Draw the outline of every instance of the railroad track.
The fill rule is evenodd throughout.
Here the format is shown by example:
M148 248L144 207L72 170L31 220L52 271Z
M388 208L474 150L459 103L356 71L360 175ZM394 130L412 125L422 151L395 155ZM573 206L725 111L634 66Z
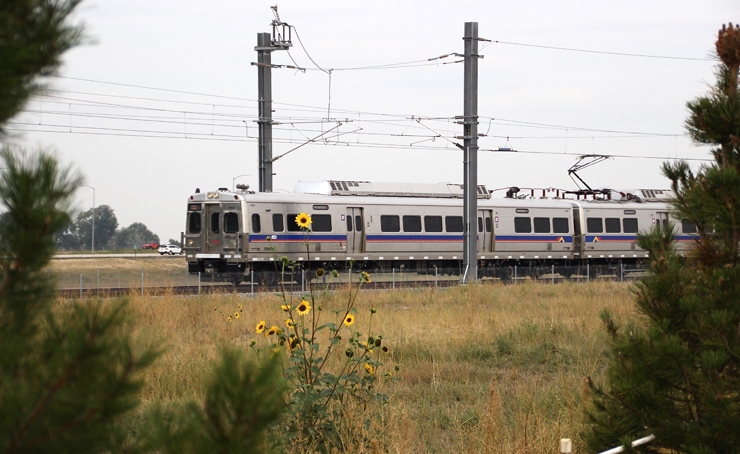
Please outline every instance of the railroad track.
M200 285L133 288L129 287L89 289L57 289L57 296L67 299L81 298L114 297L136 294L143 294L152 296L177 295L217 294L231 293L242 294L275 293L281 290L279 285L262 283L253 285L249 283L240 285L204 283ZM363 284L363 289L378 290L413 288L425 288L436 287L445 288L459 285L459 279L446 279L437 281L425 280L375 281ZM555 284L567 281L583 283L587 282L586 276L570 279L542 277L537 281L546 284ZM519 277L507 280L493 279L483 279L483 282L503 282L507 284L519 284L533 280L526 277ZM285 292L302 292L301 286L295 283L286 283ZM328 283L328 288L334 290L346 289L347 282ZM603 275L589 280L621 280L615 275ZM316 283L314 289L322 289L327 288L327 284ZM632 281L642 276L633 276L623 279Z

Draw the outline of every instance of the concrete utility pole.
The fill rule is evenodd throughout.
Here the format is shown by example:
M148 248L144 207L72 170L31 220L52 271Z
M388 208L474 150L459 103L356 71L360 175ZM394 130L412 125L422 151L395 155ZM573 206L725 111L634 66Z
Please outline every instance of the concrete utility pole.
M464 207L463 264L464 272L462 280L463 285L472 279L475 283L477 279L477 161L478 114L478 22L466 22L464 38L464 115L463 119L464 157Z
M288 24L281 22L276 7L272 7L276 19L272 23L273 30L272 35L268 33L258 33L256 50L258 54L258 118L259 131L258 146L259 192L272 192L273 188L272 155L272 125L271 52L277 50L286 50L292 47L291 38L291 29ZM282 26L282 33L279 31Z

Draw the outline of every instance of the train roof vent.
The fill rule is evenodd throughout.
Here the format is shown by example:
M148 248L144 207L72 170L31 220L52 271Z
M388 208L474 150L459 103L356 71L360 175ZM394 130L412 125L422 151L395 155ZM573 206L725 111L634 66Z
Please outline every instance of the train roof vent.
M673 197L673 191L669 190L661 189L640 189L638 192L642 200L645 201L663 202L667 201Z
M442 198L463 198L463 185L455 184L394 183L359 181L344 181L331 180L327 181L298 181L293 193L307 193L340 196L360 196L393 197ZM479 185L477 189L478 198L490 198L490 194L484 185Z

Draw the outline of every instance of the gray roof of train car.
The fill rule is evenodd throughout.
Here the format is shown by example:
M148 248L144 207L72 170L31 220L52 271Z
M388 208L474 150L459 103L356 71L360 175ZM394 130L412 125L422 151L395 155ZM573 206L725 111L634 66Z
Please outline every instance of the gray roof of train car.
M289 204L312 203L354 205L399 205L422 206L463 206L463 200L451 198L392 197L380 196L336 196L312 194L278 193L249 193L225 191L219 193L219 199L207 199L205 192L194 194L189 202L224 202L237 201L233 197L238 196L240 200L245 200L249 203L285 203ZM515 208L519 207L536 208L570 208L574 205L589 209L620 206L625 209L648 209L665 205L659 202L647 202L641 203L629 201L604 201L561 199L551 199L527 198L523 199L501 198L478 199L478 207L486 207Z

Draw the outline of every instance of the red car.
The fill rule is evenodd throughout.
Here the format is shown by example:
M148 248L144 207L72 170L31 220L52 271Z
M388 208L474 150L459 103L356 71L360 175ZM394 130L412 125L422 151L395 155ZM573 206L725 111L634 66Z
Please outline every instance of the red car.
M143 249L158 249L160 246L160 244L156 242L151 242L143 245Z

